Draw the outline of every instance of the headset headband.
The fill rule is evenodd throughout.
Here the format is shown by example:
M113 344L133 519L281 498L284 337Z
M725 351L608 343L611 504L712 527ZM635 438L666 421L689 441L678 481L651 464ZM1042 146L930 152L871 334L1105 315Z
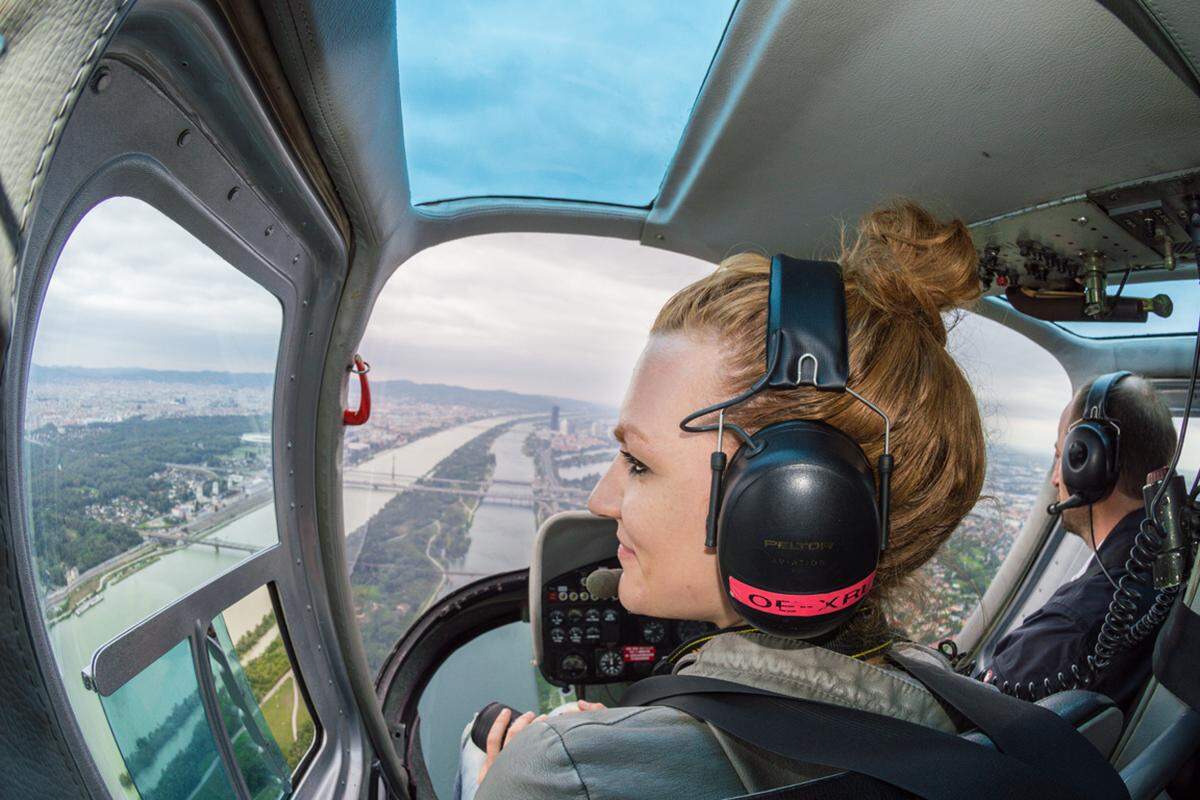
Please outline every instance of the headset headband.
M771 262L766 351L767 388L776 389L792 389L804 384L825 390L845 391L849 371L844 288L839 265L835 262L799 260L777 253Z
M1117 371L1100 376L1094 380L1087 394L1082 411L1081 419L1091 419L1108 421L1106 410L1107 399L1110 392L1117 383L1133 373L1126 371Z
M725 420L725 411L767 389L792 389L805 385L821 390L847 392L881 418L884 425L884 448L877 465L879 481L879 513L882 525L882 546L886 546L889 531L890 479L893 463L890 448L890 418L880 408L847 385L849 367L844 285L839 264L826 261L803 261L779 254L772 258L769 285L765 372L752 386L737 396L695 411L679 422L680 429L689 433L717 431L717 444L710 460L712 479L706 539L706 547L715 547L723 474L727 460L722 448L724 433L727 428L738 436L750 449L750 454L759 454L763 445L738 425ZM714 413L718 415L715 424L693 424L696 420Z

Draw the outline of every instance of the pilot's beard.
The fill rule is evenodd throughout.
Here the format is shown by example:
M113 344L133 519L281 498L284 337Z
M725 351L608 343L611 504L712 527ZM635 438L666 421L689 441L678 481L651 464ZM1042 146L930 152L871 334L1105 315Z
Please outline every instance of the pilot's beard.
M1083 506L1064 510L1062 514L1062 522L1065 529L1069 532L1079 536L1084 539L1086 543L1091 544L1089 526L1089 506Z

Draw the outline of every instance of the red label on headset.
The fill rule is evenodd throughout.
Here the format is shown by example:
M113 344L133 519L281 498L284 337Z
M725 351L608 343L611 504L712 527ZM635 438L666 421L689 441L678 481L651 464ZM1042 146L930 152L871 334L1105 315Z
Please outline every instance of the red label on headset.
M873 583L876 571L872 571L866 578L852 585L830 592L815 594L789 594L773 592L751 586L731 576L728 578L730 595L738 601L765 613L782 616L801 617L819 616L840 611L853 605L865 597Z

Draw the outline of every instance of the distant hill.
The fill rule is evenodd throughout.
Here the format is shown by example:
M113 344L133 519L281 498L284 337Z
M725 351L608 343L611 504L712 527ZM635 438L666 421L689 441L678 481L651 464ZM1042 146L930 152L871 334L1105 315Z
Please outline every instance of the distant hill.
M377 397L390 399L403 398L415 402L465 405L488 409L538 412L547 411L556 404L565 412L614 412L611 407L572 399L541 395L524 394L503 390L484 390L441 384L426 384L403 380L391 380L373 383L372 388ZM270 373L239 373L212 371L157 370L140 368L91 368L71 366L51 367L34 364L31 369L30 382L44 384L67 380L116 380L227 386L235 388L270 388L275 377Z
M372 390L380 396L389 398L406 397L418 402L467 405L501 410L534 411L547 411L556 404L565 412L616 412L612 407L572 399L551 396L523 394L504 390L481 390L442 384L425 384L404 380L391 380L372 384Z
M268 388L272 385L274 377L271 373L242 373L211 371L158 370L140 368L91 368L72 366L56 366L50 367L34 364L29 377L33 383L50 383L63 380L118 380L229 386L241 388Z

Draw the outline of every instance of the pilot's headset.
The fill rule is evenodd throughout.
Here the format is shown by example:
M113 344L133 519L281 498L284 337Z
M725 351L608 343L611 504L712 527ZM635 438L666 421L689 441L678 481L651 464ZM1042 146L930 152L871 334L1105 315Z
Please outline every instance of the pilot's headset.
M765 374L741 395L690 414L679 425L685 432L717 431L717 449L711 456L712 479L705 546L717 548L721 581L736 610L752 626L773 635L810 639L830 632L846 620L871 589L881 551L887 545L891 470L890 419L876 405L846 386L849 369L844 286L837 262L802 261L780 254L771 259ZM878 488L866 455L851 437L824 421L797 419L772 424L751 435L725 419L725 411L761 392L794 390L802 386L824 391L849 393L881 417L884 425L884 451L877 463ZM728 464L722 445L726 428L744 441ZM717 412L716 424L693 425L694 420Z
M1056 514L1067 508L1093 504L1102 500L1112 492L1119 477L1120 468L1119 461L1120 428L1107 414L1106 407L1110 393L1120 381L1132 373L1125 370L1101 375L1093 381L1084 403L1082 417L1069 428L1064 440L1061 455L1061 478L1070 496L1064 502L1052 504L1048 509L1049 513Z

